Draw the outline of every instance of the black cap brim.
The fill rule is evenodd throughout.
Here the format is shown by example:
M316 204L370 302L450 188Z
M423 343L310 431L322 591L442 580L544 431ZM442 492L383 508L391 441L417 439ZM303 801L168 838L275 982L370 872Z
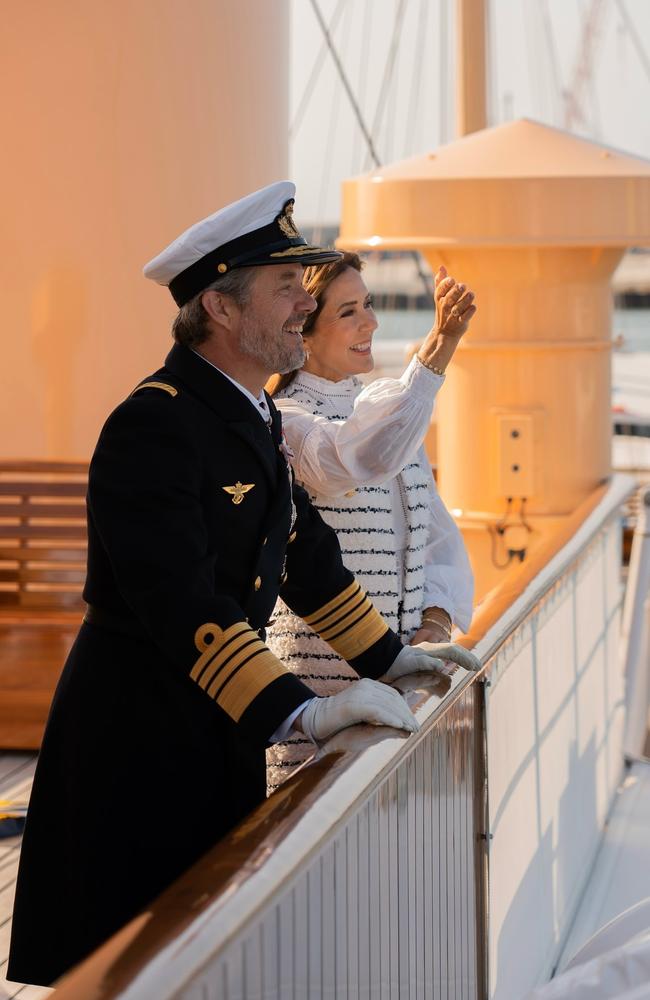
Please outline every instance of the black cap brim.
M343 253L339 251L305 245L289 247L285 250L268 254L263 253L256 255L254 259L246 261L246 263L237 266L258 266L270 264L297 263L306 266L314 264L330 263L342 259Z

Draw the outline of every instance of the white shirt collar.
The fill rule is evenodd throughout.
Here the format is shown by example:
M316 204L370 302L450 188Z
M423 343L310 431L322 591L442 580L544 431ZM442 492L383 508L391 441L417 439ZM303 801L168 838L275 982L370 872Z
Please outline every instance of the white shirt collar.
M333 381L306 371L302 368L298 373L295 379L295 383L300 383L308 387L316 388L325 394L335 395L347 394L351 390L363 384L356 376L352 375L337 381Z
M255 397L250 391L225 372L220 369L197 351L192 350L197 356L217 370L233 384L251 403L262 420L267 424L270 419L270 414L263 388L260 392L259 397Z

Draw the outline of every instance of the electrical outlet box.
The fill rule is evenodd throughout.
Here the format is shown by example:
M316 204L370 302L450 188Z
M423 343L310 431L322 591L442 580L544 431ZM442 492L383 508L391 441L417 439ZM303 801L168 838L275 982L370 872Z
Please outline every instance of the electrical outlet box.
M532 413L513 413L497 413L497 471L498 491L501 496L515 498L530 497L535 494L534 471L534 443L535 419Z

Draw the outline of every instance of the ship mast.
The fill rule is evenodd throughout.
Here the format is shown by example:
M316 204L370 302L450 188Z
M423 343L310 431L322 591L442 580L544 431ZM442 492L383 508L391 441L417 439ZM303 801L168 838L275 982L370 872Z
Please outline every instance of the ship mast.
M457 0L456 10L457 32L456 111L456 129L458 138L487 127L486 75L486 0Z

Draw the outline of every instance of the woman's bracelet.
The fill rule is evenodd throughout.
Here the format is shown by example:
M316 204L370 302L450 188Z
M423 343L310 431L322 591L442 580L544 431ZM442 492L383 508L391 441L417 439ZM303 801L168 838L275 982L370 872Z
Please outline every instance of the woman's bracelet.
M417 353L417 357L421 364L433 373L439 376L445 376L445 371L439 367L431 364L426 361Z
M448 624L436 619L424 617L421 622L423 624L427 623L429 624L433 624L442 629L446 634L447 638L451 638L451 629Z
M447 638L451 638L452 624L451 616L443 608L433 607L424 608L422 619L422 624L432 624L443 630L446 634Z

